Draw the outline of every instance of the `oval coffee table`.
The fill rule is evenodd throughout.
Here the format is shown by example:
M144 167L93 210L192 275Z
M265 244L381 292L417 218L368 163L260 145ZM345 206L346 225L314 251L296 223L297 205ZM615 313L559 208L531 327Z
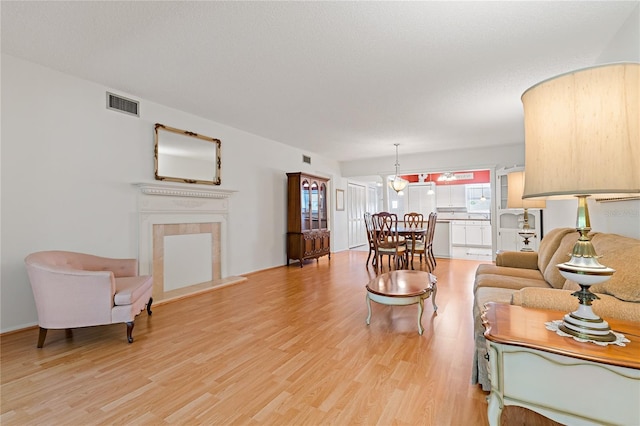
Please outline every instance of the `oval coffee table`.
M370 280L366 287L366 298L368 309L368 316L366 320L367 325L370 325L371 313L371 300L381 304L401 306L414 304L418 304L418 331L421 336L424 330L421 323L424 307L424 300L433 294L432 300L434 311L437 311L437 306L435 300L437 289L437 278L432 274L427 272L411 270L397 270L382 274Z

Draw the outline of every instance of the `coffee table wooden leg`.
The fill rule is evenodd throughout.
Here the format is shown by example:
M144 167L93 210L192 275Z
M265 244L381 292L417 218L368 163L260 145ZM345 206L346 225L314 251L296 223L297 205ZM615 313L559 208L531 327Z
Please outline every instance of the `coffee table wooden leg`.
M438 307L436 304L437 287L436 283L433 283L432 286L432 302L434 309L434 311L437 311Z
M366 294L366 299L368 310L368 315L366 320L366 324L368 325L370 324L371 314L372 314L371 307L371 301L369 295L369 293Z
M422 298L419 298L418 303L418 326L419 334L422 335L424 330L421 323L424 309L424 302Z

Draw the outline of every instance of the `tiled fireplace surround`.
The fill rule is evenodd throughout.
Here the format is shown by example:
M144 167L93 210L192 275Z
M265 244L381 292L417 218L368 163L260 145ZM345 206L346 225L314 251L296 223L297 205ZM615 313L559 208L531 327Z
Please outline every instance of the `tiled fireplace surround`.
M228 276L226 263L228 234L227 226L229 198L234 192L200 186L158 183L148 184L136 184L139 190L138 198L139 236L138 242L139 250L139 274L151 274L154 278L153 298L155 303L173 299L242 281L243 277ZM165 281L165 270L168 266L167 262L184 262L184 259L176 260L167 258L169 251L165 250L166 237L186 236L196 234L210 234L211 254L210 264L196 265L198 269L211 267L211 280L197 283L186 283L169 286ZM192 256L195 260L202 263L202 256ZM187 237L182 244L190 244Z

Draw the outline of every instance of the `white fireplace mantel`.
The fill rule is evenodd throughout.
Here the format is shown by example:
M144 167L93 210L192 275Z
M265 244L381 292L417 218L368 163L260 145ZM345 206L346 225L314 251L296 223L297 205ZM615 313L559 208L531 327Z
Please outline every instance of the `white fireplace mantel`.
M133 185L139 189L138 198L139 236L138 242L139 252L139 273L144 274L152 274L161 280L163 276L161 270L154 271L154 267L159 268L157 252L154 252L154 225L166 225L213 224L219 228L219 232L214 232L216 238L214 252L218 258L212 260L212 264L220 265L213 268L219 271L213 279L217 282L226 282L229 277L227 272L228 242L228 231L229 199L236 191L220 189L202 185L159 183L137 183Z
M219 189L203 185L192 185L186 186L187 184L182 185L163 183L138 183L134 185L137 186L142 194L149 195L154 195L180 197L204 198L225 199L229 198L236 191Z

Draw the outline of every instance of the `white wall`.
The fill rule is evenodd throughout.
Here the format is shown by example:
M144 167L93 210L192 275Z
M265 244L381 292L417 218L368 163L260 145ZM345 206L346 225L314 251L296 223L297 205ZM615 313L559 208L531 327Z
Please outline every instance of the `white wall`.
M640 4L638 4L633 11L602 53L596 60L595 64L600 64L624 61L640 61Z
M25 256L34 251L56 249L85 252L110 257L137 257L137 189L131 185L138 182L154 182L154 126L156 122L222 139L222 189L237 190L230 201L228 274L238 275L286 263L286 171L302 171L330 176L344 187L337 162L208 120L138 98L134 95L80 79L2 54L2 156L1 160L2 226L1 230L2 264L0 287L0 330L6 331L34 324L38 321L23 261ZM141 117L137 118L105 109L107 90L141 101ZM332 233L332 252L347 249L347 235L342 230L341 215L335 214L336 229ZM312 166L302 163L302 153L312 156ZM330 201L331 210L335 213L333 195ZM333 182L330 193L335 194Z
M488 169L506 167L511 167L517 164L524 164L524 143L514 143L514 145L498 147L480 148L451 151L441 151L429 153L399 155L399 161L402 174L408 174L432 172L467 170ZM395 156L352 161L341 163L342 175L346 177L358 177L385 174L394 175Z
M601 232L613 233L630 237L640 239L640 201L636 200L612 202L596 202L593 197L588 199L589 213L592 231ZM561 227L575 227L577 215L577 199L565 199L561 200L548 200L546 208L543 215L545 232L551 229Z

